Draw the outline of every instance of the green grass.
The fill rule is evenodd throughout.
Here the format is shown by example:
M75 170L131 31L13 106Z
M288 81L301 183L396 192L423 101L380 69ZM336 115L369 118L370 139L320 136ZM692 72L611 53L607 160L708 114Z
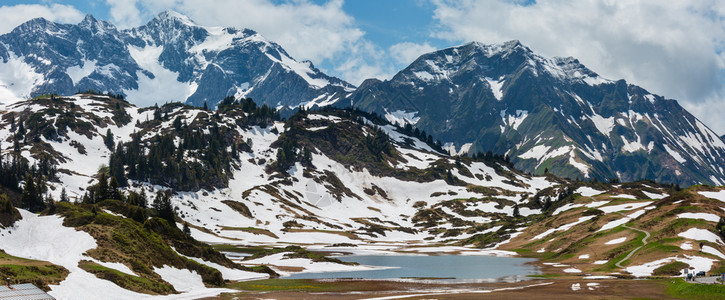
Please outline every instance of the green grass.
M160 218L147 219L143 224L130 219L103 213L100 207L89 205L65 203L59 202L56 206L57 213L65 217L64 224L87 232L95 238L98 244L98 248L88 251L90 256L102 261L123 262L130 266L135 273L141 277L159 282L161 278L155 273L151 269L165 265L196 271L205 283L218 286L223 285L223 278L220 271L180 256L171 247L186 255L208 258L222 255L208 246L196 250L207 254L200 256L192 252L197 242L184 235L179 229ZM222 264L225 262L217 260L213 261Z
M48 284L56 284L65 279L69 272L64 268L60 266L50 264L42 265L26 265L4 264L0 264L0 275L3 278L11 278L11 282L16 283L32 283L46 291L50 290Z
M10 283L32 283L46 291L50 290L48 284L57 284L66 278L69 273L67 269L44 261L40 261L17 257L7 254L0 248L0 279L10 278Z
M322 292L341 291L346 289L336 282L322 282L306 279L263 279L265 280L247 281L234 283L226 286L228 288L251 291L311 291Z
M725 285L719 285L715 284L713 285L693 283L686 282L684 279L678 278L676 279L666 280L665 283L667 287L665 292L670 296L687 299L696 299L700 300L715 299L723 299L725 296Z
M319 253L314 252L310 251L298 246L288 246L284 248L280 248L266 249L263 251L258 252L249 257L245 258L248 260L254 259L278 253L289 252L286 256L292 258L305 258L310 259L315 262L329 262L341 264L352 265L358 265L354 262L344 262L338 259L325 256Z
M250 254L254 254L266 251L267 249L268 248L249 246L251 247L245 247L233 245L223 244L215 244L217 245L212 245L213 248L219 251L227 252L246 253Z
M645 236L645 234L641 232L637 231L637 237L618 247L610 251L609 254L614 256L608 256L608 262L599 268L595 269L595 271L611 271L619 268L615 264L621 260L629 254L633 250L638 247L642 245L642 240ZM629 262L629 260L622 262L626 266Z
M93 262L87 261L83 261L78 264L82 269L94 274L99 278L102 279L108 280L125 289L141 293L150 294L160 294L164 295L174 293L177 291L169 284L164 282L158 282L145 278L124 273L117 270L105 267Z
M674 262L670 263L669 263L657 268L653 271L652 275L657 276L672 276L679 275L682 270L689 267L689 265L685 263L677 261Z

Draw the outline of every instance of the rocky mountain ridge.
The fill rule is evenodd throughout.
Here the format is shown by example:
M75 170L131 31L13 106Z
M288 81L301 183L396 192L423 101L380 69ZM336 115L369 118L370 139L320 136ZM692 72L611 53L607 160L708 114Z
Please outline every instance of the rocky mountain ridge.
M674 101L651 93L640 87L625 82L604 79L572 58L544 58L516 40L498 45L486 45L476 42L424 54L388 81L367 80L349 97L339 101L335 106L356 108L385 115L388 120L402 124L407 123L443 139L452 153L487 151L508 155L516 168L535 174L551 173L570 178L627 181L643 179L686 185L701 183L720 185L725 181L725 143L710 129Z
M323 103L333 97L350 91L355 87L339 79L324 74L307 61L299 62L290 57L280 46L266 39L254 30L200 26L185 16L172 11L165 11L143 26L119 31L114 25L89 15L78 24L57 24L41 18L28 21L0 37L0 57L4 74L0 74L0 94L4 101L15 101L49 93L68 95L81 91L92 90L124 95L143 105L179 101L201 106L206 102L212 107L225 96L252 97L258 102L274 106L296 106L302 103Z

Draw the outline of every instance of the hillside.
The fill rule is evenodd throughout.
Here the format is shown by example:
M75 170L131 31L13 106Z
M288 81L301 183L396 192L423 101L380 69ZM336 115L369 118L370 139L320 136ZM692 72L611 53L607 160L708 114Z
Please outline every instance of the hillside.
M575 181L548 175L535 177L516 170L505 158L497 155L450 156L420 132L392 125L380 116L359 111L328 108L312 111L302 110L283 121L272 107L258 106L250 99L225 98L215 111L174 103L158 107L139 108L125 101L102 95L80 94L67 97L42 97L7 105L0 116L0 139L5 160L28 166L28 174L18 179L48 187L43 198L64 199L78 203L46 202L41 217L20 208L21 220L0 231L0 248L13 257L46 261L70 272L63 281L47 281L52 295L63 296L81 286L101 287L128 297L179 292L192 298L219 294L228 281L267 277L270 271L256 267L267 266L279 274L325 270L362 270L370 267L342 264L315 251L378 253L447 253L469 255L516 255L537 257L552 265L547 273L576 269L583 273L647 276L651 267L637 267L648 263L656 267L680 260L697 269L720 270L724 248L716 225L723 213L722 200L720 189L698 186L680 191L678 187L645 181L625 184ZM637 232L622 226L626 225L652 233L648 244L619 267L614 264L638 243ZM622 236L626 240L620 244L603 245ZM15 206L25 207L24 198L16 196ZM697 252L702 239L704 252Z
M490 152L508 155L516 168L534 174L543 174L547 172L572 179L634 181L644 179L689 186L700 183L719 185L725 183L725 171L720 168L725 162L725 144L714 132L679 105L676 101L655 95L640 87L621 80L616 81L604 79L574 58L547 58L537 54L517 40L490 46L475 42L424 54L389 80L370 79L361 84L352 95L337 102L336 107L351 107L383 115L392 122L412 125L442 139L450 153Z

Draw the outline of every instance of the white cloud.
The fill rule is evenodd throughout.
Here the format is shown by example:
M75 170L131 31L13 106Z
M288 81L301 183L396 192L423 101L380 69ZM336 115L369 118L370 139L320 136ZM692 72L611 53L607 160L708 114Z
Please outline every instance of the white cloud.
M136 26L141 25L142 19L141 13L137 6L137 0L106 0L106 2L110 8L109 13L111 20L117 27L122 28L127 28Z
M725 67L724 58L716 54L725 50L725 2L714 0L692 1L666 1L652 0L630 1L592 0L569 1L561 0L540 0L527 6L501 0L483 1L466 0L462 1L433 0L436 7L434 18L439 22L440 28L434 36L452 41L464 42L474 40L486 43L496 43L516 38L537 52L547 56L573 56L602 76L613 79L625 78L628 82L640 85L652 92L677 99L695 112L695 107L720 96L724 77L722 71ZM721 116L696 115L706 123L714 125ZM725 132L725 124L714 128L719 132Z
M389 50L392 57L397 63L407 65L411 63L421 55L427 53L437 50L437 49L426 42L422 44L415 43L409 42L403 42L391 46Z
M394 66L389 63L384 57L386 55L384 51L369 41L361 40L356 43L344 53L345 57L338 61L334 71L347 81L358 86L363 81L370 78L385 79L392 77L394 70Z
M78 23L83 19L84 14L77 10L72 6L59 4L41 5L34 4L30 5L20 4L22 5L0 6L0 30L0 34L8 33L21 24L31 19L42 17L52 21L63 23Z

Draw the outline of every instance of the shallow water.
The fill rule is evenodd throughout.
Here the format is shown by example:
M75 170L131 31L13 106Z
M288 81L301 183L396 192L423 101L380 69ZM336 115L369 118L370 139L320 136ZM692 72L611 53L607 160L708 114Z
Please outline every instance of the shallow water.
M399 279L403 278L426 279L440 279L454 281L516 281L526 279L527 275L541 274L535 266L527 263L536 259L509 257L452 255L430 256L396 256L350 256L338 257L341 261L352 262L357 262L362 265L392 267L387 269L344 272L302 273L292 275L284 278L297 279L353 278L370 279Z

